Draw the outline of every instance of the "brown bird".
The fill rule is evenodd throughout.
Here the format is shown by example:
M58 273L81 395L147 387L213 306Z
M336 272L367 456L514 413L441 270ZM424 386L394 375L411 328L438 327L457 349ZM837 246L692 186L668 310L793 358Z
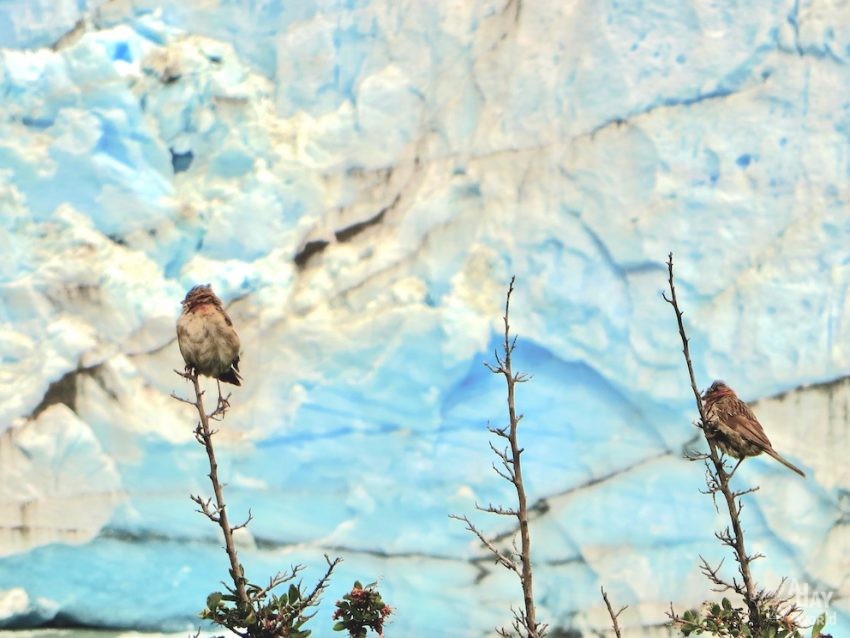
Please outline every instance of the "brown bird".
M187 293L182 303L182 312L177 322L177 335L179 348L186 364L186 372L193 371L240 387L241 377L238 370L240 341L230 318L224 309L221 301L208 284L195 286Z
M804 477L805 473L785 459L774 450L760 423L748 405L739 399L733 390L721 381L714 381L702 396L706 417L709 422L706 433L720 448L724 453L739 460L732 472L732 474L744 458L758 455L764 452L795 472Z

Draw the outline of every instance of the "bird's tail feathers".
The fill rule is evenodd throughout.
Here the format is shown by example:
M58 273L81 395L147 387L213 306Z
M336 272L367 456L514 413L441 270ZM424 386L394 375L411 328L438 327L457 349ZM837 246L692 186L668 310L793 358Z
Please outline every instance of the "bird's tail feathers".
M788 468L805 478L805 473L797 467L785 459L778 453L771 449L767 449L766 452L768 454Z
M241 376L234 367L232 367L224 373L219 376L218 378L220 381L232 384L236 386L241 386Z

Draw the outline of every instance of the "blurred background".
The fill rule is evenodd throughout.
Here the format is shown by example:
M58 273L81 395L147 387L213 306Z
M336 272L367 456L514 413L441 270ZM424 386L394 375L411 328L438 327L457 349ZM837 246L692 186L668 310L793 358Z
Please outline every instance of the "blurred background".
M735 479L762 488L746 499L743 518L760 585L785 585L812 620L826 610L833 636L850 633L850 216L850 4L817 1L721 2L310 0L5 0L0 3L0 565L0 626L192 632L207 595L228 575L216 528L196 512L188 494L209 494L205 452L191 436L196 417L168 394L189 395L173 327L188 287L209 282L224 301L242 339L244 380L216 439L231 518L255 517L239 541L248 576L257 582L300 562L308 586L323 572L325 553L344 559L312 626L315 636L329 636L333 603L355 580L375 581L395 611L387 636L489 636L521 601L520 587L449 514L467 514L487 534L512 533L509 520L474 512L474 502L511 504L511 487L492 473L487 426L506 422L504 382L483 367L498 344L507 283L516 274L511 323L519 337L514 366L534 376L518 393L527 490L535 505L532 532L539 619L578 637L609 626L598 585L605 584L629 636L662 634L671 600L679 611L713 597L697 563L727 555L712 536L727 521L701 493L703 468L682 459L683 447L696 441L695 410L673 315L662 299L667 252L673 251L698 384L722 378L752 403L775 448L808 473L804 481L769 458L748 460Z

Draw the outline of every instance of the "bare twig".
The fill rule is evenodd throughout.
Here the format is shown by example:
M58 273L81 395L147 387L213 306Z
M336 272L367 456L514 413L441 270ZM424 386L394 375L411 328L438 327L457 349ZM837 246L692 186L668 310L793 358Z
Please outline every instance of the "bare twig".
M236 525L232 527L231 531L235 531L239 529L246 528L249 523L253 520L253 515L251 510L249 507L248 515L246 519L243 523Z
M234 584L234 590L239 602L247 608L250 602L245 586L246 582L243 569L239 561L233 538L233 528L229 523L221 485L217 471L218 467L212 442L214 432L210 430L209 419L225 412L221 400L213 413L206 414L203 402L203 392L200 387L197 372L186 373L175 370L178 375L192 382L196 398L195 402L171 395L179 401L193 405L198 412L199 422L195 430L196 439L204 446L207 453L210 468L209 477L213 487L215 502L214 510L210 507L211 499L204 500L197 496L192 496L191 500L198 504L202 513L220 526L225 543L225 547L230 563L230 574Z
M599 587L611 620L615 635L617 638L621 638L620 627L619 629L618 618L629 606L623 606L615 613L604 589L604 587Z
M269 585L259 590L252 596L257 600L261 600L271 591L281 584L295 579L304 568L302 565L293 565L288 572L279 572L269 579Z
M476 535L479 539L495 557L497 563L515 573L521 577L521 572L516 563L509 557L505 555L474 526L469 520L467 516L461 516L450 514L449 517L466 523L466 529Z
M732 547L743 582L743 587L739 593L743 596L749 611L750 621L754 628L758 626L759 618L755 585L750 572L750 563L754 558L747 555L745 548L744 535L739 518L741 507L740 502L736 502L736 497L754 490L748 490L737 494L728 486L732 474L726 472L723 460L707 431L711 427L705 413L701 395L698 389L689 350L689 344L676 294L673 271L673 256L670 252L667 263L670 297L662 293L664 300L671 305L675 313L684 355L697 408L700 415L699 427L703 430L709 449L708 458L711 462L708 471L707 484L713 499L718 491L724 496L732 527L732 533L726 531L721 540ZM709 578L719 586L729 586L717 577L715 572L708 572Z
M716 567L712 567L704 557L700 556L700 569L705 576L715 585L713 591L720 593L730 590L735 591L740 594L745 593L740 590L740 585L734 579L731 583L725 580L720 576L719 571L723 564L724 560L721 560Z
M323 591L327 588L332 573L337 566L342 560L339 556L331 560L326 553L324 557L328 566L328 568L325 573L308 596L303 599L304 603L302 609L306 609L314 604Z
M298 564L288 571L280 572L268 580L268 586L264 587L248 582L238 558L234 540L234 532L247 526L254 519L251 509L243 523L231 526L223 496L224 485L219 480L212 438L216 431L210 429L210 420L223 417L229 407L229 395L222 397L220 385L216 408L210 413L206 413L197 372L188 368L186 372L174 371L180 376L192 382L196 399L192 401L173 395L179 401L194 406L200 418L193 432L195 438L207 451L210 471L208 475L213 487L214 497L205 499L197 494L190 497L198 506L198 511L220 527L230 563L231 586L227 583L222 583L230 596L216 592L207 598L207 607L200 616L225 627L241 638L264 638L293 635L293 631L316 614L308 612L311 607L315 607L321 594L327 587L332 573L342 559L331 560L325 555L328 569L308 595L302 597L301 582L291 584L288 594L281 597L269 596L272 590L285 582L294 580L304 568ZM307 635L299 630L297 635Z
M203 514L213 522L217 524L220 523L217 511L214 513L210 507L211 502L210 498L204 500L199 496L193 495L189 498L199 506L198 512Z
M512 369L512 354L516 346L517 337L510 334L509 313L515 278L512 278L507 292L503 319L504 335L501 354L497 349L494 353L496 364L484 363L488 370L505 378L507 389L508 425L500 428L488 427L490 432L508 441L508 446L502 451L490 443L491 449L501 462L503 470L493 463L493 468L499 476L514 485L517 495L517 509L491 505L478 509L498 515L516 516L519 524L520 548L514 548L515 559L504 554L475 527L466 516L450 516L465 523L468 530L475 534L501 565L516 573L521 583L523 594L523 611L513 610L514 620L512 625L515 632L528 638L542 638L547 626L537 623L533 592L533 576L531 558L531 542L529 529L527 500L522 475L521 456L524 450L518 443L518 426L523 417L517 414L515 406L515 384L526 382L530 377L522 373L514 373ZM504 637L508 635L503 628L497 632Z
M528 520L527 499L524 487L521 464L521 456L523 449L519 447L517 432L522 415L517 416L515 408L515 384L523 381L527 378L521 374L513 375L511 357L515 348L517 337L510 338L509 309L515 278L512 277L506 297L504 318L504 342L503 346L504 356L500 368L506 382L510 430L511 467L518 500L518 514L520 530L522 573L521 578L524 600L524 614L520 617L529 638L538 638L539 630L536 620L536 612L533 597L533 576L531 560L531 543Z
M508 508L504 508L500 506L495 506L491 504L486 507L479 506L476 502L475 506L477 510L489 513L506 516L511 516L515 517L518 516L518 512L516 510Z

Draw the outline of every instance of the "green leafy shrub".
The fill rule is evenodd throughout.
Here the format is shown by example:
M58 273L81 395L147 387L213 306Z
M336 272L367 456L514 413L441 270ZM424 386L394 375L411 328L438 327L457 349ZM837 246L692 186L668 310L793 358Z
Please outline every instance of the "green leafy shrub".
M349 638L366 638L368 629L372 630L379 636L383 636L383 625L388 616L392 613L392 608L382 601L381 595L376 588L376 583L372 583L364 587L359 581L355 581L352 590L336 603L336 609L332 618L337 621L332 628L336 631L349 631Z
M303 592L301 584L290 583L288 590L280 595L272 594L273 589L286 582L294 579L300 570L300 566L295 568L291 572L280 574L271 579L268 586L263 588L248 582L245 586L248 602L247 606L241 601L234 591L228 589L229 593L213 592L207 598L205 609L200 613L200 617L220 625L245 638L307 638L312 632L302 626L315 615L308 611L317 604L321 593L327 585L328 577L340 559L331 561L326 557L329 567L328 571L311 592Z
M720 603L705 603L701 609L685 611L681 617L673 616L673 625L678 628L683 636L700 635L705 634L722 638L803 638L802 628L799 622L799 610L793 605L782 604L774 598L768 597L761 599L758 609L759 624L757 628L751 627L749 610L742 607L734 607L729 599L724 597ZM811 631L810 638L828 638L820 633L826 623L826 614L821 614Z

